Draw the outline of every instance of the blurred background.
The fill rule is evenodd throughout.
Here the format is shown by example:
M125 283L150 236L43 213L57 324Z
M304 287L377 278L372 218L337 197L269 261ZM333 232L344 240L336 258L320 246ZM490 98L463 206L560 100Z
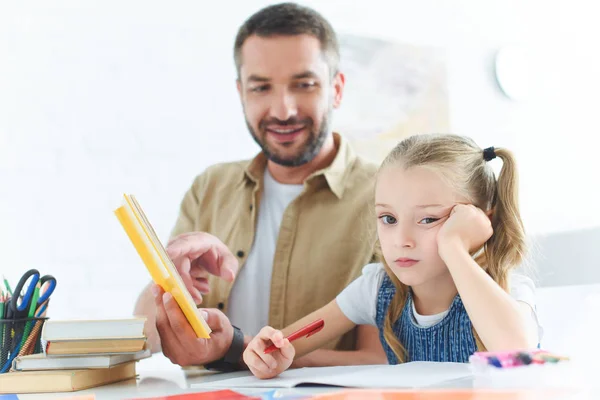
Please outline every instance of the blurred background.
M254 0L236 1L56 1L0 2L0 272L14 283L28 267L57 276L58 286L50 308L52 318L99 318L131 315L135 299L150 277L113 214L125 192L136 195L161 238L166 241L174 224L182 197L195 176L211 164L251 157L259 150L247 131L236 89L232 49L237 28L254 12L272 2ZM516 153L520 166L522 211L528 233L536 245L532 260L539 289L539 313L545 328L545 344L555 351L583 351L582 326L600 311L600 198L598 150L600 143L597 116L600 62L597 42L600 32L589 1L494 0L358 1L316 0L299 2L321 11L340 35L343 53L342 66L348 68L346 93L341 109L334 116L335 129L347 134L373 159L407 134L441 131L471 136L482 146L507 147Z

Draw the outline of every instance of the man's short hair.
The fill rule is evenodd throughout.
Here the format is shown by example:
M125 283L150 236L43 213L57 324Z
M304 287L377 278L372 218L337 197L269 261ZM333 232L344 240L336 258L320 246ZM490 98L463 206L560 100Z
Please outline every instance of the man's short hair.
M239 29L236 37L234 49L234 59L238 76L239 77L242 62L241 49L244 43L250 36L255 35L261 37L292 36L306 34L316 37L320 42L325 59L329 67L331 76L335 76L338 72L340 55L338 42L336 34L329 22L320 14L313 9L293 3L281 3L263 8L248 18Z

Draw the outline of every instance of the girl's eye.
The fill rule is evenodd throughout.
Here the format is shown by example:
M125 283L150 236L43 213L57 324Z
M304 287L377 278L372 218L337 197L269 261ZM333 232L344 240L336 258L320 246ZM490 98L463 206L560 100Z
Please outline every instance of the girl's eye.
M385 225L392 225L396 223L397 221L393 216L389 215L383 215L379 217Z
M427 217L419 221L419 224L430 224L435 222L439 220L439 218Z

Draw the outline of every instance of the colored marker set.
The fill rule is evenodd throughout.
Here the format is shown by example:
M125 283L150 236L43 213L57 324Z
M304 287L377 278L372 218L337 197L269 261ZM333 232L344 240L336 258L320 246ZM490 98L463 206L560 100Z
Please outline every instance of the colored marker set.
M533 351L496 352L475 352L470 358L470 363L477 367L490 366L498 368L510 368L530 365L535 364L540 365L550 363L554 364L563 361L568 361L569 358L541 350L537 350Z

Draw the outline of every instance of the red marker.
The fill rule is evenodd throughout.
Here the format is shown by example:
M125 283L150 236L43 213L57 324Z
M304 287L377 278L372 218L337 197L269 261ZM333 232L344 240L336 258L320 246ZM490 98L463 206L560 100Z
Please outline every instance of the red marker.
M323 329L324 325L324 321L321 319L313 322L286 337L290 342L302 337L310 337L318 332ZM268 354L278 349L274 344L265 349L264 354Z

